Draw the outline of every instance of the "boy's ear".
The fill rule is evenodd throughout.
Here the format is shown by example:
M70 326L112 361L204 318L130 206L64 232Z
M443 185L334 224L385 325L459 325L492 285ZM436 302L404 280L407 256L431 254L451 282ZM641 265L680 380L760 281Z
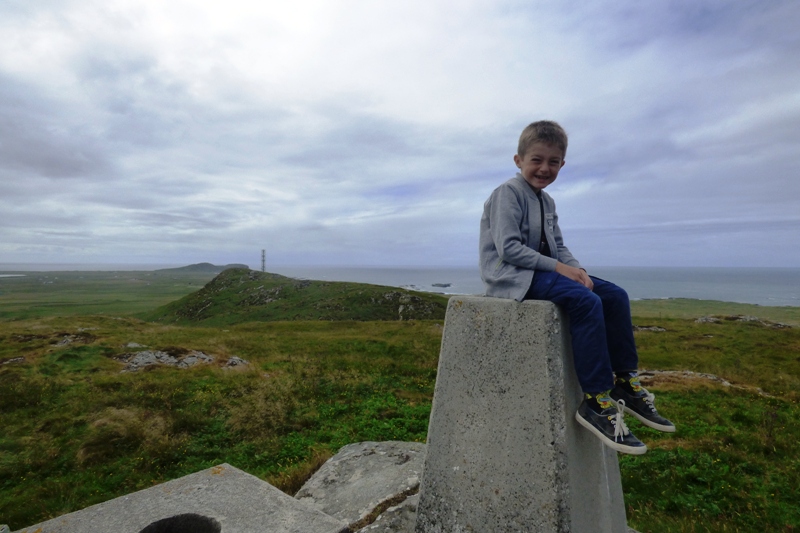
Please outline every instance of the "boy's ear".
M513 158L515 165L519 168L521 168L521 163L522 161L519 155L517 154L515 154ZM562 164L563 166L563 161Z
M562 169L565 164L566 163L565 159L562 158L561 165L560 165Z

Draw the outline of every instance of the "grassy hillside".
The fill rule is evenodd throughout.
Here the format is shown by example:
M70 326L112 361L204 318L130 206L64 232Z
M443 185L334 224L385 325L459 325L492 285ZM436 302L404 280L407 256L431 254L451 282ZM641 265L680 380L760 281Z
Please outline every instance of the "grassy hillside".
M139 315L142 319L164 323L218 326L254 321L297 320L374 320L443 319L448 299L440 295L360 283L299 280L274 274L242 269L230 269L221 273L200 290L150 312Z

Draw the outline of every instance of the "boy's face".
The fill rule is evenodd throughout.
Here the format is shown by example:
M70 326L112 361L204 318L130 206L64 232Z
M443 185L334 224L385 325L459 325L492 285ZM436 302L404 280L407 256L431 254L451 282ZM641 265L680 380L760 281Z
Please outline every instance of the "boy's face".
M565 163L562 150L556 146L546 143L538 142L531 145L523 157L516 154L514 156L514 161L523 177L534 189L539 190L543 189L555 181L561 168Z

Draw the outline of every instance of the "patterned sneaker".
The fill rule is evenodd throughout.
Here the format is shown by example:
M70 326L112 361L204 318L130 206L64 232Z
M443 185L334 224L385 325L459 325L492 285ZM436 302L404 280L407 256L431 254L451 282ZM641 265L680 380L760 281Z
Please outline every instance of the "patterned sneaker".
M597 400L603 410L599 413L595 412L588 404L586 398L581 404L575 416L576 420L601 440L607 446L619 452L636 455L644 454L647 450L646 446L629 431L623 420L623 411L616 409L608 396L598 396Z
M623 408L628 413L632 415L647 426L660 431L672 433L676 431L675 425L667 419L659 415L654 404L655 396L646 389L642 387L637 376L632 376L628 382L631 390L629 391L624 382L618 382L610 394L612 400Z

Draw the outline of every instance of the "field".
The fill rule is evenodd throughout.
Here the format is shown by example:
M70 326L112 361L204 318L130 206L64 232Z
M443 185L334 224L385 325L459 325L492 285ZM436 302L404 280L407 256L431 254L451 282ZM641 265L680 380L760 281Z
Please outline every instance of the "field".
M43 273L40 277L0 278L0 510L0 521L15 529L227 461L292 493L320 463L346 443L368 440L425 440L443 321L302 321L254 322L218 327L164 325L144 321L136 317L201 288L214 274L82 273ZM678 434L664 435L629 423L652 450L642 457L620 456L629 523L640 532L800 532L797 492L800 480L800 327L775 327L775 322L798 326L798 308L776 308L684 300L633 302L634 324L657 328L636 332L643 368L710 373L731 384L679 373L657 374L650 387L662 412L678 424ZM194 349L216 357L214 363L183 369L164 367L125 373L119 357L146 347L177 355ZM249 361L244 367L222 368L233 355ZM720 316L719 322L695 322L695 317ZM762 321L733 319L733 315L758 316Z
M154 309L200 289L216 275L212 273L205 273L158 271L127 271L105 272L68 271L64 272L19 272L20 277L0 277L0 320L57 316L68 316L102 314L111 315L129 315Z

